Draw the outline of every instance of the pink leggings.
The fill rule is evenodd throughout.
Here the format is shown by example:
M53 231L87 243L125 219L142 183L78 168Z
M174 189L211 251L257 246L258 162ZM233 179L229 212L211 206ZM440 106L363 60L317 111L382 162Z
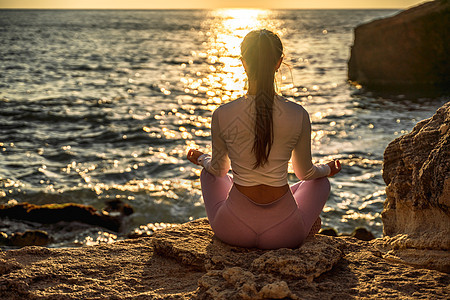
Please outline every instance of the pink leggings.
M256 203L240 192L233 184L232 176L216 177L203 169L200 177L203 197L208 218L215 235L221 240L232 245L244 247L255 247L263 249L293 248L302 244L314 223L319 216L329 195L330 185L327 177L306 181L301 181L295 184L280 198L268 204L260 204Z

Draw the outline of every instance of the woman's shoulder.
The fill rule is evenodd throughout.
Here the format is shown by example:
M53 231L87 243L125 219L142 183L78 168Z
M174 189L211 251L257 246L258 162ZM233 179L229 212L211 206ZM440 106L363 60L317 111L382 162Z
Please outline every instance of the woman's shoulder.
M251 104L253 99L247 96L243 96L236 99L226 103L220 105L213 113L213 115L232 115L234 116L238 114L242 116L242 113L246 111L250 113L253 111L253 107ZM281 112L286 113L297 116L302 115L306 115L308 114L304 107L300 104L281 95L276 95L276 103L273 110L281 110Z
M278 95L277 98L278 98L278 102L280 106L280 108L288 112L290 112L294 114L302 114L300 115L308 114L305 108L300 104L283 96Z
M227 112L228 111L238 110L241 109L243 102L245 99L245 97L243 96L236 99L226 103L222 104L217 108L214 110L213 114L218 114L218 113L222 114Z

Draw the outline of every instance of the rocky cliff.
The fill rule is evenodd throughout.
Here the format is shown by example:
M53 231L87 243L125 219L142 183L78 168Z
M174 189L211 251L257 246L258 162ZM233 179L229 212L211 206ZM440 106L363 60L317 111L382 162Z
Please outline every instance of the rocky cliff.
M377 90L394 90L398 92L448 91L450 86L450 60L448 54L450 50L450 1L444 0L439 0L425 3L388 18L373 21L356 27L354 31L354 44L351 50L351 55L348 65L348 75L349 79L369 88Z
M392 254L405 261L415 264L431 267L445 271L450 273L450 129L450 101L438 110L432 118L419 122L410 133L400 137L389 144L384 154L383 178L387 186L386 190L387 198L382 215L385 239L388 245L393 248Z

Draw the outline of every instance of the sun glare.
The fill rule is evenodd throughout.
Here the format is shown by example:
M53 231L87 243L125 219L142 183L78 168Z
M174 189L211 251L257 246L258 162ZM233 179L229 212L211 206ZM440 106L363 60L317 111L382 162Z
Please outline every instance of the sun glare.
M269 10L255 9L220 9L211 12L211 20L209 24L204 24L207 30L198 34L207 37L207 41L203 43L204 47L200 52L192 52L194 56L204 59L208 62L208 69L195 72L197 79L189 78L182 78L182 81L186 83L186 91L192 92L194 95L205 94L208 98L209 109L213 110L219 105L241 96L245 93L245 84L246 76L240 58L240 44L247 33L252 30L264 28L275 31L279 24L275 24L271 16L274 12Z

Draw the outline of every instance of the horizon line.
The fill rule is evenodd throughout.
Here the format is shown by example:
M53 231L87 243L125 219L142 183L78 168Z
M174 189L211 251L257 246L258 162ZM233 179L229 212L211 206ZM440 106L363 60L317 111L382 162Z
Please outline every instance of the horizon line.
M403 10L408 8L388 8L390 7L382 8L341 8L305 8L263 8L241 7L229 7L207 8L19 8L4 8L0 7L0 10L216 10L220 9L241 10Z

